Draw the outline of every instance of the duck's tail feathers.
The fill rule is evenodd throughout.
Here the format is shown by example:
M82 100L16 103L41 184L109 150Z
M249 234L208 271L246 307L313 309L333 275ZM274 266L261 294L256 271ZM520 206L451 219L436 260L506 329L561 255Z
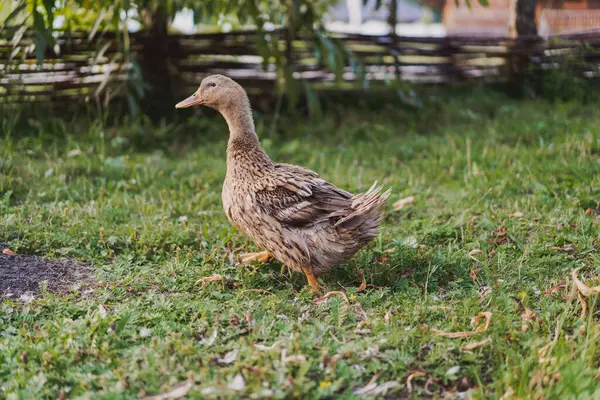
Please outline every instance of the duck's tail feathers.
M391 192L391 188L382 193L383 186L378 186L376 181L367 192L353 196L349 214L345 216L337 221L334 226L339 231L347 231L339 233L350 233L358 236L360 241L369 241L378 235L380 231L380 225L383 214L384 204Z

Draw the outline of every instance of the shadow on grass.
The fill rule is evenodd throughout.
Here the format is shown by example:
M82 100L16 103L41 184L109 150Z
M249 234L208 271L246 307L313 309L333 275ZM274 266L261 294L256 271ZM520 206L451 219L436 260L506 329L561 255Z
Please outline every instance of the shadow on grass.
M404 291L411 288L423 292L433 293L444 292L459 285L464 286L472 286L469 277L470 265L464 257L449 253L446 249L433 248L416 248L400 245L386 251L366 250L359 253L346 264L336 266L329 273L321 275L320 280L328 291L356 289L361 285L361 277L364 276L368 289L379 289L386 288L393 292ZM238 279L252 289L268 289L273 292L285 290L301 290L307 285L305 275L290 270L281 263L275 261L265 265L239 266Z

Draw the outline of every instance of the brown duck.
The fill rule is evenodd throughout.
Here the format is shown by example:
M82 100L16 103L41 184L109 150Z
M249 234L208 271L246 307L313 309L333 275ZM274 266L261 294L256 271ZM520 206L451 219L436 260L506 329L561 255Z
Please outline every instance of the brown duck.
M204 105L219 111L227 122L230 133L227 149L227 170L222 193L223 206L228 220L266 251L243 254L241 258L245 263L255 260L266 262L274 257L294 270L305 274L309 284L315 292L319 288L317 277L351 258L356 252L379 234L382 210L390 191L383 192L375 184L365 193L354 195L335 186L319 177L317 173L299 166L273 162L260 145L253 121L250 103L244 89L230 78L220 75L214 75L204 78L198 90L193 95L177 104L175 108L185 108L194 105Z

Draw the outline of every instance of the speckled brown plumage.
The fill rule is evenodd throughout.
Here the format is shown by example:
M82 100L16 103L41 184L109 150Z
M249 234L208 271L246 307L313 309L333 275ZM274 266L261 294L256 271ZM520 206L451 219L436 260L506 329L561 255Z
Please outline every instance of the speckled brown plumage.
M356 252L379 234L383 205L389 194L374 184L366 193L355 195L345 191L320 178L317 173L302 167L288 164L274 163L263 150L256 135L249 101L243 88L231 79L221 75L213 75L204 79L197 92L176 106L182 108L197 104L209 106L219 111L227 121L230 131L230 136L227 149L227 172L223 187L222 200L228 220L268 253L254 253L247 259L259 259L264 261L270 255L296 271L304 272L313 289L317 288L316 277L328 271L334 266L350 259Z

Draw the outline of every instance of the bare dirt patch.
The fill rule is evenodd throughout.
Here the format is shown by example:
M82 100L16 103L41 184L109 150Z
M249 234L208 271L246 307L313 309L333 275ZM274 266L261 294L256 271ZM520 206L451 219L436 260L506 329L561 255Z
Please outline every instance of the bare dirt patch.
M5 297L17 299L24 295L32 295L38 293L44 282L47 291L57 293L63 293L86 286L94 281L94 272L90 266L74 260L56 259L47 259L33 255L19 255L13 256L0 253L0 298Z

